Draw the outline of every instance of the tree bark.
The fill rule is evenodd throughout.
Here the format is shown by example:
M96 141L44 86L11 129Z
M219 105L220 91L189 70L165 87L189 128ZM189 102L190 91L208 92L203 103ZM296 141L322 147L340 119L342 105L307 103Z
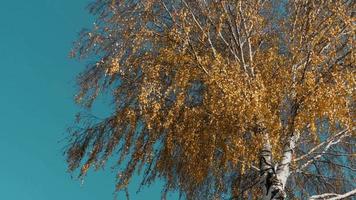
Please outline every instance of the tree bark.
M292 156L296 141L298 140L298 135L295 135L289 138L285 146L283 151L283 155L282 159L280 163L274 163L273 161L270 142L267 134L264 135L264 144L260 156L260 172L261 184L263 191L263 195L262 200L282 200L286 199L285 185L290 174L290 164L292 160Z

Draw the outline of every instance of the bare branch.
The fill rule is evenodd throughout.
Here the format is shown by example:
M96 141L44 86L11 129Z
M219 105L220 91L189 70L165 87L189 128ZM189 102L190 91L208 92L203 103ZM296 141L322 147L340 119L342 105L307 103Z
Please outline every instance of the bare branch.
M318 149L325 145L322 150L321 153L315 156L314 156L299 167L298 167L296 171L297 173L303 170L307 167L313 162L321 158L323 154L325 154L329 149L332 146L339 143L342 139L346 137L351 135L349 128L344 130L334 136L330 138L326 141L318 145L312 149L306 154L296 159L295 160L295 161L299 161L309 156ZM355 130L355 128L351 129L354 130Z
M316 200L320 199L321 200L321 199L326 200L337 200L344 199L348 197L351 197L356 195L356 188L346 193L342 194L331 193L327 193L319 195L315 195L310 197L309 200Z
M309 150L309 152L299 157L294 159L293 161L297 162L303 159L304 159L312 154L319 154L317 153L313 153L316 151L326 144L332 143L335 139L336 138L345 134L347 134L349 133L349 129L345 129L336 134L332 136L325 141L319 144L313 148ZM355 130L355 128L351 129L354 130Z

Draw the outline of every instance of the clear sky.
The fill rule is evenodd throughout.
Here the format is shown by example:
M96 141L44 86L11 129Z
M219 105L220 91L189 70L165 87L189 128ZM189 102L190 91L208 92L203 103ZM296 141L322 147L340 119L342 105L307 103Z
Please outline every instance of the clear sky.
M0 7L0 143L0 199L6 200L113 200L114 182L114 174L110 172L110 168L103 172L90 173L82 186L78 180L72 178L66 171L65 159L62 154L65 143L60 141L66 136L65 129L72 123L75 113L80 109L72 103L75 92L75 77L83 68L84 64L67 58L72 44L81 28L91 24L91 19L86 10L87 0L10 0L1 2ZM158 184L145 189L136 196L134 187L130 187L131 199L136 200L151 200L159 199L161 189ZM119 194L119 199L123 199L123 194ZM139 183L135 179L133 185ZM177 199L172 197L168 199Z

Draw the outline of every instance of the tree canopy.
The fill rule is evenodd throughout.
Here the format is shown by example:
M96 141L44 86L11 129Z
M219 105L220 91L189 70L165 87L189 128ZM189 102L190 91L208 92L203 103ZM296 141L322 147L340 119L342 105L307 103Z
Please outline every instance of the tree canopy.
M338 133L342 128L351 131L349 136L354 136L355 108L355 55L353 50L355 34L355 2L351 0L330 1L326 0L303 0L287 1L259 0L115 0L97 0L88 7L97 19L92 29L83 31L72 52L73 57L91 60L87 69L78 76L79 91L75 101L90 109L96 98L102 94L111 95L113 103L112 114L105 119L79 118L71 133L66 152L69 171L80 169L80 177L84 176L90 167L101 168L111 156L118 154L117 165L126 166L117 175L117 190L124 189L136 171L143 171L142 185L148 185L157 179L165 180L164 193L177 190L188 199L221 199L225 197L240 195L253 186L257 175L260 152L265 143L263 137L266 133L273 147L272 155L281 159L283 146L292 135L299 132L301 139L296 154L305 155L291 164L296 170L309 162L303 160L314 146L340 137ZM309 174L318 174L311 169L297 175L292 184L303 192L303 185ZM328 180L316 192L328 191L327 183L337 183L342 187L352 181L352 177L347 180ZM355 149L351 143L343 143L340 148L345 152L354 155ZM326 123L328 131L323 137L320 131ZM251 194L254 199L259 192L257 188ZM347 162L355 164L351 157L346 157ZM335 184L335 192L340 191Z

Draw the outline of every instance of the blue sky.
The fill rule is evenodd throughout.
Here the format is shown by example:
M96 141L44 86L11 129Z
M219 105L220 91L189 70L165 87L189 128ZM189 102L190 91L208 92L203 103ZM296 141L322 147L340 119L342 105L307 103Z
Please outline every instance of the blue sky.
M75 92L75 77L83 68L84 64L67 58L72 44L81 28L91 24L91 18L85 9L89 0L18 0L1 2L0 11L0 114L0 199L11 200L107 200L113 199L114 183L114 174L107 170L89 174L82 186L78 180L72 178L66 171L65 159L62 154L64 144L61 140L66 136L65 129L72 123L75 113L80 109L72 103ZM159 199L161 190L159 183L144 190L136 196L134 187L130 187L131 199L137 200L146 199ZM137 176L132 185L138 184ZM120 200L124 194L119 194Z

